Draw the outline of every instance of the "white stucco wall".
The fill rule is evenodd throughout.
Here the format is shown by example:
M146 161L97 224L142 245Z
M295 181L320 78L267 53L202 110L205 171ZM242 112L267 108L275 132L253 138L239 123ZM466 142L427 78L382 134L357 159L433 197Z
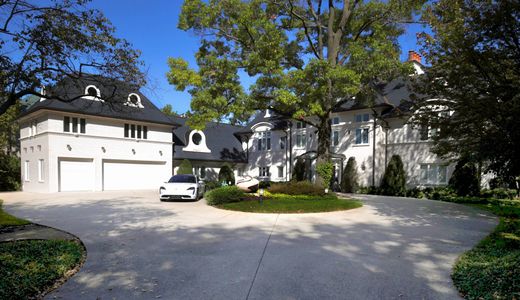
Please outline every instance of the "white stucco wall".
M103 191L103 160L112 160L158 164L162 166L160 177L169 178L172 168L172 142L171 127L167 125L130 121L92 116L46 111L39 111L20 120L21 128L21 140L22 182L24 191L39 192L59 192L59 160L65 158L72 158L93 159L95 171L94 191ZM86 118L86 134L63 132L63 116ZM124 127L125 123L144 125L148 127L148 139L124 138ZM43 159L45 163L44 168L45 174L43 182L37 182L37 159ZM39 123L37 134L30 136L31 126L36 119ZM30 181L24 181L25 172L24 161L29 161L29 171ZM135 174L135 176L143 176L143 174Z

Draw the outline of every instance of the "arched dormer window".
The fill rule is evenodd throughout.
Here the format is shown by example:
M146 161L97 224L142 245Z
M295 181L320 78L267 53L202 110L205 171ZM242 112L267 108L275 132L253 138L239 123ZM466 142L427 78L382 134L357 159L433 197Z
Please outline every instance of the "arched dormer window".
M141 99L139 95L135 93L130 93L127 99L127 103L126 104L130 106L136 107L143 108L143 106L141 102Z
M82 98L85 98L91 100L103 101L101 98L101 94L99 89L96 86L92 85L88 85L85 89L85 93L84 91L85 96Z
M199 152L203 152L207 153L211 152L209 148L207 147L206 142L206 138L203 132L199 130L192 130L187 137L187 142L188 142L187 146L183 148L183 151Z

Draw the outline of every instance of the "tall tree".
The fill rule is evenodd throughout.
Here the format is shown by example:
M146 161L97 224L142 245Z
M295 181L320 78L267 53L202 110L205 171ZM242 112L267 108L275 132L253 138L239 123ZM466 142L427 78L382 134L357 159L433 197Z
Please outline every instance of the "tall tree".
M178 115L180 114L173 110L173 108L171 104L166 104L161 110L163 113L169 116L180 116Z
M416 121L436 129L433 151L444 158L457 159L462 157L477 162L481 162L499 175L511 178L520 175L520 74L520 1L455 0L441 0L434 3L423 16L431 24L433 35L423 34L421 39L424 54L431 65L426 74L418 79L416 89L426 97L417 97L417 105L419 116Z
M201 129L206 121L225 117L233 121L246 119L254 110L270 108L283 116L300 119L317 128L318 134L318 160L326 160L330 150L330 112L351 100L370 104L376 82L393 78L409 69L399 61L400 50L397 39L404 31L402 23L413 22L413 13L423 5L423 0L354 1L290 0L218 0L206 2L201 0L185 0L179 19L178 28L194 32L201 37L201 46L195 56L198 66L196 70L189 67L187 62L179 58L169 58L170 71L167 75L169 82L179 90L188 89L192 96L191 109L193 113L190 124ZM246 92L240 81L240 74L246 74L257 80Z
M140 70L139 51L133 50L128 41L114 37L115 29L100 11L86 7L90 0L52 0L48 1L24 0L0 0L0 100L0 115L26 95L44 96L40 87L52 85L65 78L79 79L87 73L97 74L107 78L121 80L133 85L140 86L144 84L144 76ZM63 98L58 95L52 95L48 89L46 96L65 101L72 101L81 96ZM111 100L109 96L104 100Z

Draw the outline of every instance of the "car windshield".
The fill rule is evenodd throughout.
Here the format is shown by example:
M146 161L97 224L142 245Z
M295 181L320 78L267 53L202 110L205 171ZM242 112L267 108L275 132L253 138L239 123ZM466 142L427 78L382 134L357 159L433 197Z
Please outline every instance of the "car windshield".
M195 176L191 175L174 175L176 176L172 176L168 182L171 183L196 183L196 179Z

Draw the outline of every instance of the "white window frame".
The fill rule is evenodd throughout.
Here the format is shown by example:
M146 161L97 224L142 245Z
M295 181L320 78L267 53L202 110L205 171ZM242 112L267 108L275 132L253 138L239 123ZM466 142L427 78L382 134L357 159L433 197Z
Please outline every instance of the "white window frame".
M340 131L338 130L333 130L331 136L331 144L334 148L335 147L339 146L340 136Z
M307 141L307 136L305 131L301 132L297 132L295 138L295 146L296 148L300 148L302 149L306 147Z
M333 117L331 121L331 123L334 127L334 125L339 125L341 122L341 120L339 116L335 116L337 117Z
M281 136L279 140L279 146L280 150L283 150L287 149L287 136Z
M419 165L419 181L421 185L448 185L448 172L446 164L434 163L425 163ZM442 171L445 174L442 176L440 176ZM440 177L444 177L443 181L440 180Z
M143 108L145 107L142 105L141 98L138 94L134 93L130 93L127 98L127 100L126 105L134 107ZM137 103L133 103L130 98L132 97L130 96L136 96L137 98Z
M264 167L259 167L259 177L270 177L271 173L270 175L270 167L268 166L262 166Z
M260 151L270 151L271 149L271 131L263 131L258 133L257 146L257 150Z
M38 162L38 181L40 182L44 182L44 161L43 159L39 159Z
M101 98L101 94L99 88L98 88L94 85L88 85L85 89L83 98L90 100L100 101L104 102L103 101ZM88 91L90 88L94 88L96 91L96 96L92 96L88 94Z
M296 129L306 129L307 123L306 123L302 121L297 121L296 124Z
M370 143L370 131L368 127L359 127L355 129L354 142L355 145L369 145ZM358 138L358 129L361 133L361 140L362 141L358 142L357 136ZM366 132L366 136L367 138L365 143L363 137L364 136L364 132Z
M277 165L278 178L284 178L285 176L284 170L284 166L283 165L279 165L278 167Z
M355 117L355 122L357 123L361 123L370 122L370 114L368 113L363 113L361 114L356 114ZM359 121L358 119L359 117Z
M27 159L24 163L24 181L29 182L30 180L30 161L28 160Z

